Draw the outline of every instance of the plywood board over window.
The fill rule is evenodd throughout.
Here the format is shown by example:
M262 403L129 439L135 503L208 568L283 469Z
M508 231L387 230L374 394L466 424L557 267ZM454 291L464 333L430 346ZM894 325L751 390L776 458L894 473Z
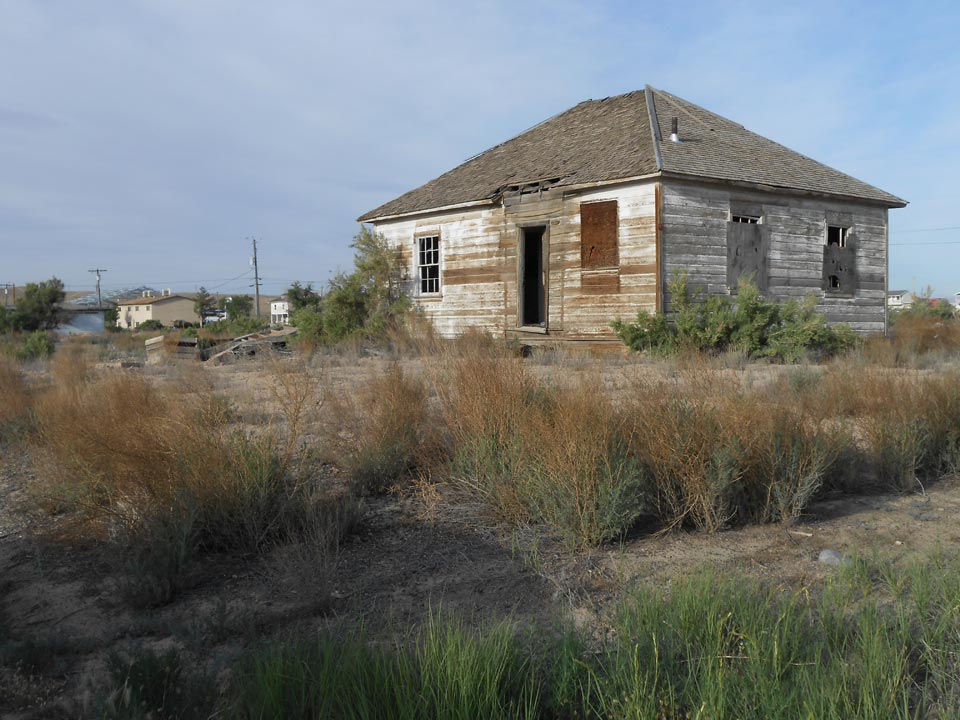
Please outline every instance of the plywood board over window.
M581 268L588 270L617 267L619 262L618 249L618 208L616 200L585 203L580 204L581 226Z
M741 279L750 278L760 291L768 288L768 257L770 241L769 226L759 223L759 217L754 223L749 215L747 220L739 220L737 215L727 225L727 282L729 290L735 294Z

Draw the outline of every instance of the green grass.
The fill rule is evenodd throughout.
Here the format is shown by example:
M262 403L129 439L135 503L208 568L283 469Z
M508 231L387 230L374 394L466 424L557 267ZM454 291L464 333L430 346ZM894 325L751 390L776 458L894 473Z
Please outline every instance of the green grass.
M896 567L877 560L860 559L841 569L817 592L765 586L748 579L707 570L673 584L669 590L644 588L623 598L612 620L615 638L599 645L576 631L540 636L520 634L503 624L477 632L432 615L419 632L389 645L322 635L315 639L273 644L254 651L238 674L231 715L255 718L557 718L866 718L952 718L960 716L960 562L940 554Z

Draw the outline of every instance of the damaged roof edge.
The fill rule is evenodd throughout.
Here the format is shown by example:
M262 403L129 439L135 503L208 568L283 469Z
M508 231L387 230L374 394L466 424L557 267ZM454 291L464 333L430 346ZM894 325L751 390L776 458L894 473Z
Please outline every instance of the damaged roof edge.
M367 214L359 217L357 221L363 223L372 223L406 218L437 213L466 208L478 207L487 205L493 206L500 202L501 196L498 194L494 197L437 207L379 216ZM663 173L659 170L652 173L608 180L596 181L566 185L556 185L555 188L566 193L596 188L633 183L660 177Z

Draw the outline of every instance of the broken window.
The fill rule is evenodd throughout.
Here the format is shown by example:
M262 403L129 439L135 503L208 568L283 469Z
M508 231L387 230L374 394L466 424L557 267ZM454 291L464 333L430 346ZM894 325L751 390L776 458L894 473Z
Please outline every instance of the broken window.
M744 215L739 215L735 214L731 216L731 222L735 223L750 224L760 224L760 216Z
M856 255L856 238L851 228L843 225L827 225L826 243L823 249L823 289L829 293L853 296L857 288Z
M834 246L842 248L846 247L846 241L848 228L840 226L828 225L827 228L827 246Z
M580 204L581 226L581 268L587 270L618 267L618 205L616 200L608 201L584 203Z
M440 254L439 235L418 237L418 257L419 289L421 294L436 294L440 292Z

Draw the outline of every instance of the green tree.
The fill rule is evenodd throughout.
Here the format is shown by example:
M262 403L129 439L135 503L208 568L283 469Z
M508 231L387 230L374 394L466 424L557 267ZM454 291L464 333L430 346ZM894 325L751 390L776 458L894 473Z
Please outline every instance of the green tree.
M362 225L360 231L355 237L351 247L355 250L353 271L349 274L340 273L330 282L330 289L324 298L322 310L324 333L328 342L337 342L351 336L381 337L390 325L400 320L410 308L410 300L402 291L401 273L397 253L389 248L384 237Z
M202 319L206 311L213 309L215 306L215 298L206 291L205 287L201 286L195 295L194 304L194 310L198 316Z
M322 298L321 295L314 290L311 283L302 286L299 281L295 281L287 290L285 293L290 304L291 313L307 307L311 307L315 308L319 306Z
M58 323L59 306L65 296L62 281L55 277L38 283L27 283L22 299L18 302L14 314L13 325L18 329L30 332L55 328Z
M104 327L108 330L117 330L117 322L119 318L119 308L115 305L104 310Z
M225 303L225 308L229 319L234 319L251 316L253 308L253 299L248 295L237 295L232 297Z

